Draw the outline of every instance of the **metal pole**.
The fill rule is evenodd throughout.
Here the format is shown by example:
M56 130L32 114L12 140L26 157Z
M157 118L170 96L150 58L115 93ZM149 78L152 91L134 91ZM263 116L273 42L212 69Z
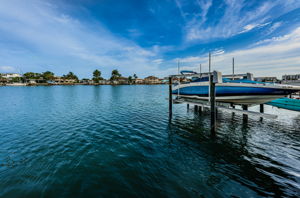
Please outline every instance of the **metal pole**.
M235 74L234 68L235 64L234 66L234 58L232 58L232 71L233 77L232 75L232 80L234 80L234 72Z
M200 77L201 79L202 67L201 69L202 65L200 63Z
M209 52L209 74L211 71L211 52Z

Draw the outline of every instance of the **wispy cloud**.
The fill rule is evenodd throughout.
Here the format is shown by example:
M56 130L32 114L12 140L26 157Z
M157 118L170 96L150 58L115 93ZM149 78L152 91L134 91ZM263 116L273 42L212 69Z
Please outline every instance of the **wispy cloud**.
M0 71L4 73L15 72L16 72L16 69L14 67L10 66L0 66Z
M89 23L81 22L58 9L56 6L48 2L38 1L33 0L29 3L24 1L15 1L13 0L0 3L0 31L1 35L8 35L12 43L11 47L21 48L23 55L15 58L23 61L23 70L26 70L26 65L35 64L33 60L38 60L38 62L59 63L61 68L63 65L68 70L90 70L95 67L106 68L117 68L126 73L135 72L146 73L159 66L151 60L157 59L155 52L151 49L144 49L132 41L117 37L104 28L102 24L97 22ZM12 57L14 55L6 51L7 54L1 54L0 57L8 56ZM48 60L53 57L62 61L58 61ZM24 57L29 56L36 56L31 60ZM137 32L133 29L132 33L136 36ZM57 69L58 65L49 69ZM40 56L37 59L36 55Z
M275 15L283 14L287 12L300 6L300 2L293 1L295 7L291 7L291 2L283 1L266 1L259 6L254 9L246 9L249 2L237 0L224 0L224 8L218 8L220 13L225 12L218 21L209 25L203 24L202 15L201 19L196 17L192 20L187 23L185 29L186 34L185 38L187 42L194 41L203 41L207 42L211 40L218 39L224 39L239 34L243 33L248 32L256 28L259 28L269 24L271 19L270 16L270 12L277 9ZM274 23L273 28L269 31L274 30L280 26L280 23ZM281 7L280 11L277 7ZM203 12L207 14L207 11ZM274 15L274 11L272 14Z
M275 37L271 39L261 41L259 44L248 49L238 50L226 53L215 53L212 59L212 69L220 71L226 74L230 74L231 70L232 61L232 57L235 57L236 68L236 72L241 73L251 72L258 76L274 76L281 77L282 74L289 73L291 74L300 72L300 27L290 33L286 35L279 37ZM190 56L180 59L182 69L185 69L197 71L199 70L199 64L201 63L203 67L203 71L208 71L208 54L204 54L200 56ZM169 72L173 74L177 72L177 68L173 67L165 71L165 74Z

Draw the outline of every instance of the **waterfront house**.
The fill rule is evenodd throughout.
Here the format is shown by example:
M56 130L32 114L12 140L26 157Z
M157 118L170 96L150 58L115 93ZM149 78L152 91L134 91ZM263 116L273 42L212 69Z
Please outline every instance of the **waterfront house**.
M18 78L17 77L19 78L23 76L22 75L17 73L4 73L0 75L2 76L2 78L10 79L14 78Z
M71 84L76 83L77 80L75 79L69 79L61 77L55 77L53 81L53 83L58 84Z
M136 84L143 84L144 82L144 80L139 78L135 78L137 79L133 79L133 83Z
M157 77L153 76L149 76L145 78L144 81L146 84L159 84L163 82Z
M128 84L128 78L120 76L121 77L116 77L115 79L111 81L111 84Z
M294 75L283 75L282 78L282 83L287 84L295 85L299 85L300 87L300 74L296 74Z

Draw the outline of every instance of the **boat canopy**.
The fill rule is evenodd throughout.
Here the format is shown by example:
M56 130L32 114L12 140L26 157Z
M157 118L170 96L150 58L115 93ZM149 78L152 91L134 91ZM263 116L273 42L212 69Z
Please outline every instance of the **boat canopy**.
M228 78L222 78L223 82L226 83L243 83L258 84L268 84L264 82L260 82L246 79L242 79L232 80ZM192 82L205 82L209 81L209 77L205 76L207 77L195 78L194 79L193 77Z
M184 74L196 74L196 72L189 70L183 70L179 72L183 75Z

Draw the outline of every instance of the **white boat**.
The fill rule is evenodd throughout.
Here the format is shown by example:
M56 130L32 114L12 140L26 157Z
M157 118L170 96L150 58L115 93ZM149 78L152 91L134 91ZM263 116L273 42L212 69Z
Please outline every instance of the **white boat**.
M264 83L243 79L235 80L223 79L224 82L216 84L216 102L223 102L235 104L248 105L262 104L276 99L281 98L296 92L300 91L300 86L284 85L280 84L268 83ZM209 96L209 84L208 77L204 78L200 78L197 80L189 83L183 84L179 84L175 86L172 93L181 97L197 99L204 100L208 100Z

